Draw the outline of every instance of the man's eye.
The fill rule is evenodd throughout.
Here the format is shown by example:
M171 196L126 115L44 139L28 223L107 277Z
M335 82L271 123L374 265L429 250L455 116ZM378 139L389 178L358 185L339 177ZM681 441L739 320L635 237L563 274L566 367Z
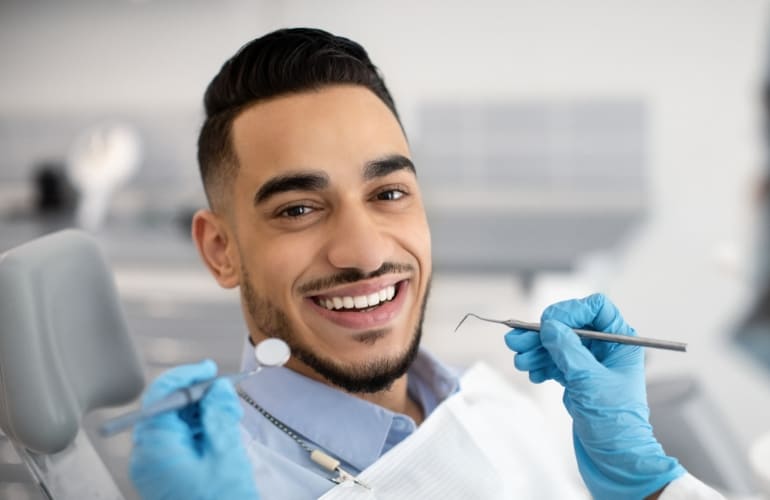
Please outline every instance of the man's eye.
M305 205L295 205L282 210L278 215L282 217L295 218L307 215L313 211L313 208Z
M388 189L390 190L383 191L377 194L377 199L383 201L392 201L399 200L407 194L403 191L398 189Z

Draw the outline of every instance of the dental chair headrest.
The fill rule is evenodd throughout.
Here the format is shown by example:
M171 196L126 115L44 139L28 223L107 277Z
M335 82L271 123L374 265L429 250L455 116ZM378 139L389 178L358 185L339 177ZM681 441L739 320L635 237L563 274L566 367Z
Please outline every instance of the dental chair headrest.
M84 413L100 407L128 403L140 393L144 384L141 365L135 348L129 336L111 272L95 240L81 231L64 230L21 245L0 256L0 427L9 438L38 453L51 454L63 450L75 439Z

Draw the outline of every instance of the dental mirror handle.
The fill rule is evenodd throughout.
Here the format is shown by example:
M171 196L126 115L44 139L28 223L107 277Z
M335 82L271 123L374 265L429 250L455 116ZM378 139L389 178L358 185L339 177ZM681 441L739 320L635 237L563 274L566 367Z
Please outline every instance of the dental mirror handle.
M160 400L143 408L125 414L104 422L99 429L100 436L107 437L123 431L131 427L141 420L155 416L162 413L181 409L202 399L212 384L219 379L229 379L234 385L260 370L256 370L217 377L177 390Z
M176 390L158 401L139 409L106 421L99 428L100 435L105 437L110 436L127 429L134 425L142 419L149 418L162 413L181 409L202 399L213 383L219 379L228 379L235 385L247 378L259 372L264 367L275 367L282 366L289 360L291 352L287 342L277 338L269 338L261 341L254 348L256 367L251 371L223 375Z

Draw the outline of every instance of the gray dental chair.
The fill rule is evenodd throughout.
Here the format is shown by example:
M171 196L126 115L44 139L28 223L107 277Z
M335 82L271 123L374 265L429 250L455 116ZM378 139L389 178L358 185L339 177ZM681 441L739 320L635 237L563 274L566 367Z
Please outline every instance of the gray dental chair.
M135 348L128 334L110 270L95 241L83 232L66 230L43 237L15 248L0 256L0 430L10 441L42 492L43 498L68 500L119 499L123 498L113 479L81 426L84 415L94 409L128 403L139 395L144 384L141 365Z

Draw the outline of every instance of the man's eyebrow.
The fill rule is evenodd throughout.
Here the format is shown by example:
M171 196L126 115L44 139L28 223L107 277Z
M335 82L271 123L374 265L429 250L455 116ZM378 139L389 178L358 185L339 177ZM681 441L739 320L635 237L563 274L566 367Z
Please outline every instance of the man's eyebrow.
M408 158L397 154L370 161L364 167L363 174L364 180L371 180L380 177L386 176L393 172L404 169L409 170L416 175L416 170L412 161Z
M298 172L274 177L265 182L259 189L254 198L255 205L265 202L269 198L278 194L290 191L318 191L326 188L329 184L329 178L324 172Z

